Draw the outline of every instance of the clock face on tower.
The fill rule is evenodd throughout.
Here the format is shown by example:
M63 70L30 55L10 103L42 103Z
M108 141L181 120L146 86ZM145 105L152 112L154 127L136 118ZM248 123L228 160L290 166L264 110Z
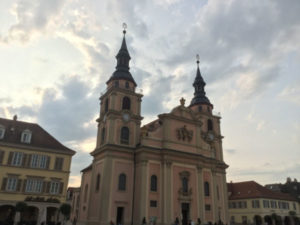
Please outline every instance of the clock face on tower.
M123 115L122 116L124 121L127 122L130 120L130 115L127 113L123 113Z
M210 141L213 141L214 139L214 135L211 131L209 134L208 132L208 137Z

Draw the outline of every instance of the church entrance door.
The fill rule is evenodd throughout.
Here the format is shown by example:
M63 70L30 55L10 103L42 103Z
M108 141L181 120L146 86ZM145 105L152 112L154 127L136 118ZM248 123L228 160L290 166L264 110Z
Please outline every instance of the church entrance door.
M123 225L123 221L124 207L117 207L117 218L116 219L117 225Z
M189 215L189 203L183 203L181 204L182 212L182 225L188 225Z

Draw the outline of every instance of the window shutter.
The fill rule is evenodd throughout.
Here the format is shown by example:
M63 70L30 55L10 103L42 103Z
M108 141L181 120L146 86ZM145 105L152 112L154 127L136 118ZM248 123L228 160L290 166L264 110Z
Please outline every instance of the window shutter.
M8 178L3 178L2 183L1 190L5 191L4 190L6 189L7 179Z
M23 183L22 192L25 192L26 188L27 180L25 179Z
M47 184L48 182L47 181L43 181L43 191L41 192L46 193L47 193Z
M27 154L23 154L22 161L22 167L25 167L26 164Z
M59 192L61 195L63 193L64 183L62 182L61 181L59 189L60 187Z
M51 182L47 182L47 186L46 193L50 193L50 190Z
M12 160L14 152L10 152L9 154L8 163L6 164L11 165L12 164Z
M47 155L46 168L47 169L49 169L50 159L49 155L48 157Z
M26 167L31 167L31 164L32 154L29 154L27 158L29 158L27 160Z
M59 168L61 169L59 170L63 170L63 166L64 158L61 158Z
M55 161L54 169L57 170L58 170L58 158L56 156Z
M20 192L19 191L21 190L22 180L23 179L18 179L17 187L16 191Z
M4 157L4 151L1 151L0 149L0 163L1 165Z

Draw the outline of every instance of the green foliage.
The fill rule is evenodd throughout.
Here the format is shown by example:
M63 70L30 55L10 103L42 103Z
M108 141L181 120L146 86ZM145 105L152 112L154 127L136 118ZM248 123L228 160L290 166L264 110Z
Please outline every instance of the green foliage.
M68 218L70 216L71 210L71 206L68 204L65 203L61 205L59 211L60 209L60 212L65 216L63 217Z
M26 210L27 206L28 205L24 202L19 202L17 203L16 204L16 211L19 212L24 212Z

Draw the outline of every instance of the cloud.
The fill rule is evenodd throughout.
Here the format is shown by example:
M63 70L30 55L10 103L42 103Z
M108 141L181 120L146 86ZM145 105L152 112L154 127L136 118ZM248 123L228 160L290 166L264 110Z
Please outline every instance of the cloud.
M62 141L70 141L72 140L81 141L96 134L96 123L92 124L88 126L84 126L85 123L95 119L97 115L98 107L96 94L92 92L89 85L81 80L76 76L64 78L58 87L61 91L61 97L59 97L58 92L52 89L45 90L40 108L38 114L38 122L45 127L52 133Z
M230 179L232 179L236 182L239 181L254 180L262 184L273 183L271 182L277 181L277 182L281 180L283 181L288 177L296 177L299 181L299 175L298 171L300 170L300 164L299 162L295 162L285 163L275 165L269 162L267 162L262 165L256 165L255 167L239 168L230 168Z
M12 41L18 41L22 43L28 42L32 37L34 35L38 32L40 33L46 29L49 24L54 25L56 24L57 20L56 16L58 16L65 2L66 1L60 0L54 0L50 1L46 0L18 0L14 5L11 11L15 15L16 19L16 23L10 26L7 34L1 37L2 42L8 43Z
M290 102L295 103L295 104L300 105L300 83L295 83L286 87L280 92L278 96L283 99Z
M233 149L225 149L225 151L229 154L236 154L237 152L237 150Z

